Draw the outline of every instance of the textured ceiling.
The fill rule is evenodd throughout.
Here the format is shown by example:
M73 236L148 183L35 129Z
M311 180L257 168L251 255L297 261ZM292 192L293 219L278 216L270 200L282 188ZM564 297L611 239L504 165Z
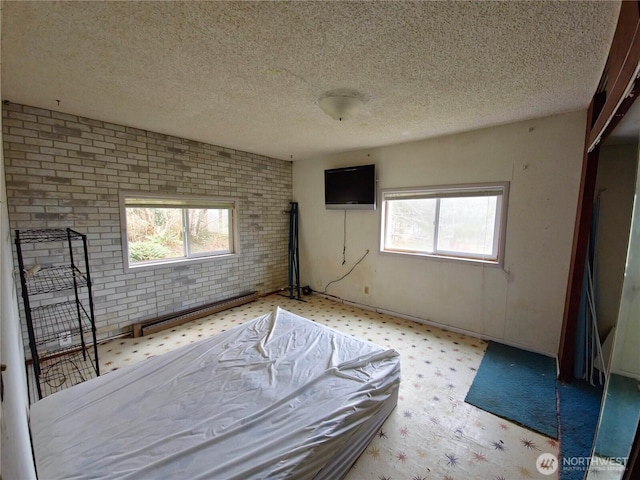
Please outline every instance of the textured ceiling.
M619 2L600 1L449 2L4 2L2 14L2 95L4 99L284 159L311 158L325 154L398 143L585 108L595 90L606 59L619 10ZM355 89L367 99L364 108L347 121L338 122L325 115L318 106L318 97L333 89Z

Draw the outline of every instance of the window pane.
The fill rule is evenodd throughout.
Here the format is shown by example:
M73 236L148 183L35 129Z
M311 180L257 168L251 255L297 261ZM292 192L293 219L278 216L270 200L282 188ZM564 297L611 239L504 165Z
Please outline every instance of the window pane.
M444 198L440 200L439 226L437 241L437 249L442 251L466 253L487 256L493 256L495 224L497 200L496 195L486 197Z
M213 252L231 252L230 224L230 211L227 209L189 209L188 212L189 223L190 253L195 254Z
M183 230L182 210L173 208L126 208L127 237L130 263L137 263L147 261L184 257Z
M425 252L432 253L434 242L434 227L436 211L436 199L409 199L407 200L395 200L387 201L387 221L385 233L385 249Z

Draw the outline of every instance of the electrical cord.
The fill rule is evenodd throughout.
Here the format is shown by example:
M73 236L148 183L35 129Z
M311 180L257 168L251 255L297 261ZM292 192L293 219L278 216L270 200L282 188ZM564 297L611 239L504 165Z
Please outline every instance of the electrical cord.
M345 208L344 213L343 236L343 258L342 264L343 266L346 262L346 233L347 221L346 223L347 215L347 211Z
M331 284L336 283L342 280L348 276L355 268L358 264L360 264L369 253L369 249L367 249L365 253L363 255L352 267L348 272L341 277L328 283L322 293L326 293L328 288Z

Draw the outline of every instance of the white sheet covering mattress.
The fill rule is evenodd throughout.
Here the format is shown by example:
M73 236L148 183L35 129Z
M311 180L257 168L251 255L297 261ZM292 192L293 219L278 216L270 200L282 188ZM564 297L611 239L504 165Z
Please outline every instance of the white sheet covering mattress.
M31 429L38 475L41 480L70 479L274 479L341 478L366 446L377 429L396 404L400 375L399 353L335 331L281 309L277 310L210 338L105 375L44 398L31 407Z

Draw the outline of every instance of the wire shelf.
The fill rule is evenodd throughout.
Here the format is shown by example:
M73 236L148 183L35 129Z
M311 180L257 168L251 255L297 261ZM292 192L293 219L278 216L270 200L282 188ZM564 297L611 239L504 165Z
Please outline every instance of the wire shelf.
M41 358L39 362L40 368L39 382L43 398L56 392L70 387L88 380L97 376L97 369L95 366L93 357L91 355L92 349L88 348L84 350L76 350L67 354ZM32 386L31 392L36 392L35 375L33 375L33 368L30 368L30 382Z
M32 365L29 384L34 399L39 399L58 390L69 387L93 377L99 375L98 357L94 310L89 268L86 235L69 228L16 230L15 242L19 265L19 270ZM31 297L36 297L33 306ZM32 244L27 248L21 248L27 244Z
M33 308L31 312L32 318L39 334L38 333L36 345L44 345L53 341L59 342L59 335L63 332L70 332L71 336L91 331L91 324L89 316L83 306L73 301L67 301L54 304ZM80 320L78 317L78 307L80 312Z
M71 239L82 238L83 234L80 233L71 229L34 229L30 230L19 230L19 238L21 243L36 243L68 240L69 236Z
M33 274L25 274L25 281L29 295L36 295L66 290L74 288L74 277L78 287L82 287L87 285L87 280L84 274L74 266L67 265L63 266L43 267Z

